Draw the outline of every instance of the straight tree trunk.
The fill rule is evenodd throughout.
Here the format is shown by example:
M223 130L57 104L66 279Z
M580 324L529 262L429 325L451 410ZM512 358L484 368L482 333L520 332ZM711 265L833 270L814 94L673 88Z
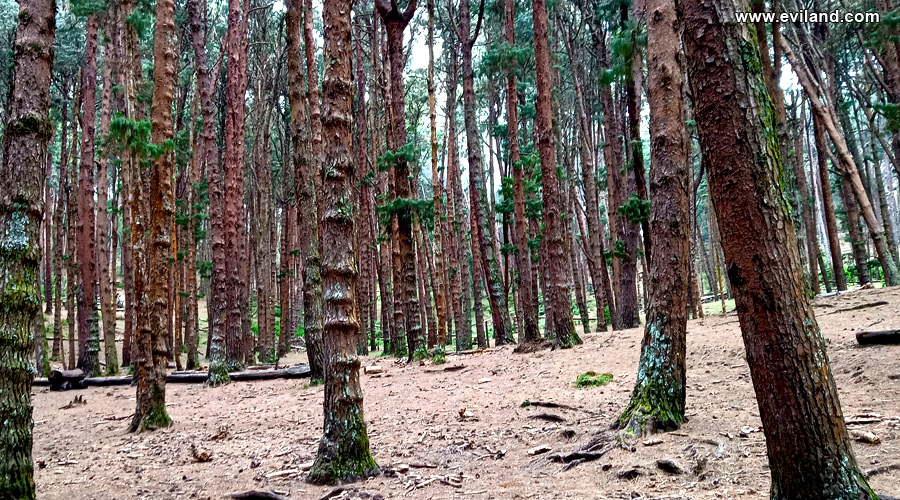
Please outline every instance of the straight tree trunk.
M868 256L866 250L866 240L861 230L859 221L860 219L858 206L851 192L849 192L850 181L847 175L842 173L840 190L842 201L847 219L848 230L851 248L857 273L857 278L859 285L865 285L871 281L868 266Z
M537 87L536 124L542 176L542 217L545 227L541 241L546 241L546 253L541 257L547 259L548 273L547 277L549 295L546 299L546 307L552 311L552 321L548 320L545 328L557 347L570 347L581 342L574 328L565 264L567 260L563 249L564 239L565 210L561 204L560 190L557 173L551 109L552 89L550 78L550 68L546 0L533 0L534 43Z
M685 421L686 381L686 343L687 307L690 290L690 192L691 178L689 137L687 132L682 90L684 86L684 57L680 50L681 20L674 4L666 0L647 0L647 31L648 91L650 109L651 191L650 227L653 244L650 259L651 289L637 378L630 402L616 424L620 428L631 430L635 436L676 429Z
M66 367L63 352L62 329L61 320L62 298L63 253L66 218L66 208L67 194L70 189L68 171L68 131L69 83L69 75L65 74L62 81L61 136L61 147L58 174L58 190L53 227L54 231L53 255L54 273L54 312L52 358L62 360L64 370Z
M523 327L519 341L522 343L539 341L539 337L537 296L533 296L533 280L531 258L528 242L524 187L525 174L521 159L519 134L517 79L514 71L508 69L506 73L507 79L507 127L509 146L509 160L513 174L513 195L515 222L514 227L515 233L517 281L521 307L520 311ZM505 22L504 26L505 40L510 47L515 46L515 0L505 0Z
M115 339L116 314L113 294L111 287L111 279L115 278L110 274L109 257L109 219L107 211L107 203L109 198L108 169L109 159L104 153L97 163L97 200L96 223L97 247L96 262L99 267L97 274L99 281L100 311L102 319L106 366L105 375L114 375L118 373L118 360ZM112 92L112 65L108 62L104 64L103 77L103 88L101 102L100 134L103 138L109 133ZM111 43L107 43L104 56L110 62L112 49ZM106 31L111 32L115 23L114 18L110 17L108 23Z
M827 162L827 141L818 116L813 116L813 124L818 163L818 168L823 207L823 214L825 219L835 285L838 291L847 290L846 276L844 272L841 250L830 179Z
M14 59L6 114L0 175L5 187L0 193L0 301L3 305L3 313L0 317L0 336L3 340L0 350L0 429L0 491L10 499L35 499L32 457L33 427L31 393L33 371L28 360L32 345L31 338L35 320L41 314L40 273L41 251L40 230L44 205L42 197L48 146L53 130L49 115L50 103L50 88L55 30L55 3L51 0L22 0L19 4L18 23L13 44Z
M239 370L245 364L245 337L248 332L243 331L242 302L244 283L242 279L242 262L246 260L240 252L245 229L240 225L244 196L243 190L245 99L246 88L242 74L245 60L242 42L246 36L245 21L241 0L228 0L228 26L225 41L226 60L228 69L226 82L225 133L224 230L226 266L227 321L225 327L226 360L229 372Z
M390 211L397 227L397 239L393 241L399 251L399 261L395 255L395 271L400 264L394 288L400 304L395 303L395 318L402 318L407 346L407 355L410 360L420 345L424 345L422 333L422 319L419 313L413 230L413 214L411 210L411 204L415 194L411 192L409 162L406 151L407 139L405 112L405 89L403 83L403 73L406 61L403 51L403 34L415 12L417 0L410 0L403 12L396 3L385 0L376 0L375 6L385 25L388 44L388 57L390 65L391 125L392 132L388 136L388 145L393 154L392 168L394 192Z
M352 212L345 209L346 200L351 198L353 186L352 110L353 92L351 77L351 9L341 0L326 0L324 6L324 57L331 63L326 66L323 82L323 128L325 164L332 166L325 175L323 186L323 253L322 268L324 295L324 348L328 366L325 371L324 430L316 458L307 478L308 483L331 484L373 476L380 472L369 450L369 440L363 413L363 396L359 381L360 362L355 353L359 330L354 292L357 270L352 238L346 237L355 233L355 221Z
M474 191L471 209L478 228L478 241L488 298L491 309L495 338L501 339L503 343L514 341L512 324L507 304L507 299L500 275L500 269L493 250L493 220L489 215L487 190L483 168L482 148L476 121L476 108L474 84L473 48L482 24L485 3L481 3L474 32L470 29L470 16L467 1L462 0L459 5L459 28L464 39L460 40L461 49L464 114L468 154L470 189ZM553 132L548 126L548 134Z
M465 206L463 200L457 141L456 113L457 107L457 83L458 79L457 40L451 37L444 50L448 58L447 110L448 114L447 134L448 138L447 185L448 193L448 222L448 239L451 243L448 261L452 296L457 299L454 308L455 342L457 351L471 348L471 320L472 312L468 286L469 278L469 268L466 257L464 233L466 224Z
M323 298L319 248L319 230L317 210L316 169L317 162L308 145L310 141L310 129L308 123L307 104L301 92L304 87L300 49L301 22L303 13L300 0L291 0L286 18L288 58L289 99L291 112L291 125L294 178L294 190L299 210L297 230L301 244L303 291L303 321L312 378L321 380L325 378L326 362L322 345L322 304ZM305 15L311 15L311 11L307 10Z
M165 386L168 364L165 331L165 326L169 321L169 297L170 275L173 265L170 261L173 246L172 237L175 204L173 180L174 172L173 152L165 151L153 160L151 168L150 212L149 216L147 286L146 301L138 303L138 309L150 309L139 313L140 319L150 319L149 328L140 325L136 339L137 351L135 376L137 385L136 394L136 409L131 425L131 432L150 430L171 425L172 420L167 413L165 403ZM173 139L172 105L174 97L175 65L175 9L174 0L157 0L154 40L154 89L151 107L151 143L161 145Z
M323 379L327 361L324 356L322 334L322 280L320 268L322 206L317 201L321 194L321 175L324 159L322 132L322 122L319 100L318 73L315 56L315 41L313 31L313 13L311 0L304 0L303 34L305 42L306 69L308 77L305 110L296 123L309 123L306 142L311 145L311 149L305 152L305 157L299 165L295 157L295 189L300 209L300 238L303 245L302 254L304 258L303 282L304 306L304 328L311 367L314 377ZM315 223L315 232L312 232L311 223ZM302 78L298 80L302 89ZM296 170L300 166L302 172Z
M782 169L779 152L768 139L775 133L771 102L757 90L764 87L755 40L743 25L724 21L734 17L734 5L722 0L686 0L681 3L685 20L684 44L694 99L701 147L708 166L710 191L719 217L726 230L722 234L728 272L734 289L737 309L767 445L772 482L770 498L779 500L876 498L867 485L853 455L836 388L825 352L825 343L804 290L793 226L778 180Z
M66 166L69 170L69 180L66 193L67 220L66 231L66 304L68 331L68 345L69 349L67 366L71 369L76 366L76 304L77 262L76 241L77 207L78 166L78 141L79 113L82 106L82 97L80 89L80 71L76 81L77 88L74 103L72 124L73 128L72 140L70 145L71 167Z
M197 163L206 173L209 192L209 226L212 267L210 283L210 292L207 299L209 308L207 345L209 362L209 374L208 383L212 386L222 385L229 382L226 364L225 334L227 321L227 292L224 231L224 197L220 165L218 159L213 157L215 141L213 90L213 75L209 69L206 52L207 29L203 21L207 8L207 2L203 0L188 0L187 7L196 67L200 101L200 111L203 127L199 130Z
M79 353L77 366L85 373L86 377L92 377L100 370L99 361L99 335L95 302L96 263L95 258L94 167L95 155L94 138L96 109L95 98L97 79L97 55L98 21L95 13L88 18L86 31L85 63L82 72L82 98L84 102L81 119L82 137L80 174L79 179L77 233L78 257L78 286L77 290L78 314Z
M447 343L448 319L447 308L448 294L443 263L442 230L444 211L441 186L439 181L438 160L438 143L436 121L435 90L434 75L434 25L435 7L434 0L427 0L428 24L428 48L429 52L428 81L430 138L432 174L432 183L434 223L434 276L433 285L437 322L436 344L442 348ZM361 68L359 74L363 73Z

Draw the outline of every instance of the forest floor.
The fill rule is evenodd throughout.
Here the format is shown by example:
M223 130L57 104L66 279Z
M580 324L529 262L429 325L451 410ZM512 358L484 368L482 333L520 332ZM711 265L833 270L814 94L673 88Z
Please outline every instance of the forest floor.
M769 477L764 439L735 312L688 322L688 421L682 429L635 442L633 451L617 447L598 460L566 470L548 457L577 449L614 420L629 398L637 369L642 329L581 335L585 343L568 350L515 354L511 346L465 356L449 356L447 365L405 364L383 357L363 357L363 366L380 365L384 373L361 376L371 448L376 461L388 474L350 485L335 498L488 499L524 498L667 499L733 498L768 499ZM92 388L81 391L55 392L36 386L34 397L36 483L40 499L221 499L246 490L273 490L293 499L318 499L332 488L306 485L304 470L314 458L321 432L323 387L309 387L306 380L237 382L214 390L201 385L172 384L167 387L167 404L175 423L171 428L135 435L126 430L134 404L133 387ZM874 432L881 444L853 443L857 459L877 493L900 495L900 346L856 347L855 330L900 328L900 288L856 291L816 300L816 315L825 336L845 415L852 430ZM588 371L614 374L607 386L580 389L573 386L577 376ZM673 475L657 468L657 459L672 459L684 471ZM571 409L523 406L524 401L561 403ZM212 454L209 461L199 462L191 449ZM76 395L87 403L62 410ZM547 413L561 418L557 423L533 417ZM549 447L549 452L531 455L539 445ZM294 352L291 362L305 356Z

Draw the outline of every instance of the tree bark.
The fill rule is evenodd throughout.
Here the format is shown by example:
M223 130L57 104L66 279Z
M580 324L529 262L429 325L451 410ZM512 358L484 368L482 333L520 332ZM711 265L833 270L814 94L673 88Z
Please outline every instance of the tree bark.
M137 385L136 394L136 409L131 425L131 432L150 430L171 425L172 420L167 413L165 405L165 386L168 362L166 339L166 326L169 322L169 297L170 275L173 265L170 260L173 246L172 235L175 205L173 180L174 174L173 152L166 144L173 140L172 104L174 99L175 63L175 0L158 0L156 6L156 18L154 38L154 89L151 107L151 142L161 148L151 164L149 232L146 238L149 244L148 255L146 301L138 302L138 309L150 309L139 313L139 317L150 320L149 328L140 325L136 339L137 353L135 376Z
M818 163L818 169L823 207L823 214L825 219L835 285L838 291L847 290L846 276L844 270L837 224L829 174L827 162L827 140L821 126L820 118L813 115L813 124Z
M324 348L328 365L325 371L324 430L316 458L307 478L308 483L331 484L369 477L380 472L369 450L369 441L363 414L363 396L359 381L359 360L356 355L359 325L356 313L357 300L354 294L357 268L352 239L346 237L355 233L355 218L352 210L347 209L352 193L353 176L352 119L353 88L351 78L352 47L351 42L350 9L341 0L326 0L324 6L324 55L327 62L323 83L323 128L325 164L332 166L325 174L323 186L323 254L322 267L324 295Z
M532 273L531 255L528 243L524 187L525 172L521 160L519 134L517 79L514 71L509 68L506 72L507 80L506 108L507 114L507 127L509 146L509 160L513 174L513 197L515 221L514 226L515 233L517 281L520 299L523 330L519 339L520 343L537 342L540 338L537 297L532 294L534 277ZM515 0L505 0L505 41L510 47L515 46Z
M105 375L113 375L118 373L118 360L115 339L115 307L111 284L111 278L109 259L109 220L107 206L109 196L108 169L109 157L103 153L97 164L96 251L96 262L99 267L97 274L99 281L100 312L102 319L106 366ZM103 65L103 88L101 102L100 136L105 137L109 133L112 93L112 64L108 62ZM107 43L104 52L105 59L110 62L112 49L111 43ZM110 16L106 30L108 35L112 30L115 20Z
M14 59L4 131L0 172L5 187L0 192L0 302L3 306L0 316L0 336L3 340L0 350L0 430L0 489L8 498L35 499L32 457L32 412L31 393L33 373L29 360L32 343L32 329L41 312L40 274L41 250L40 231L44 207L43 193L48 146L53 130L49 115L50 103L50 88L55 30L55 2L51 0L22 0L19 4L18 23L13 44Z
M52 358L61 360L65 368L65 361L63 351L61 316L62 302L62 278L64 266L63 251L66 219L65 215L68 193L70 189L68 171L68 131L69 83L69 75L64 73L61 88L62 97L61 120L61 147L58 174L58 190L53 227L54 231L53 255L54 295L54 309Z
M79 350L78 365L88 376L92 376L99 371L99 334L97 322L97 311L95 307L95 279L96 281L94 246L94 181L94 137L96 109L95 104L95 96L97 80L97 53L98 21L96 14L88 17L85 52L85 63L82 70L82 98L84 103L81 120L82 136L80 174L79 178L77 230L77 253L78 285L77 289Z
M546 258L549 272L547 276L549 295L546 299L546 307L552 311L552 321L548 319L545 328L557 347L565 348L581 342L574 328L565 264L567 260L565 256L563 236L565 220L564 214L565 210L561 204L560 188L557 171L551 109L552 89L550 74L547 9L545 0L533 0L532 7L534 30L534 45L536 69L537 93L535 126L537 131L542 177L542 217L545 227L541 241L546 241L546 254L541 258Z
M489 215L487 189L484 178L482 148L476 121L476 108L474 84L474 69L472 56L474 44L478 36L483 18L484 2L481 3L474 32L470 29L470 16L467 1L460 1L459 9L460 52L463 70L462 74L464 114L468 154L470 190L474 191L474 202L470 208L478 227L477 236L481 254L481 264L484 270L485 282L492 315L495 337L507 342L513 342L513 330L507 304L507 299L500 275L499 265L495 258L492 241L494 232L492 228L493 222Z
M734 6L726 0L685 0L681 2L685 21L684 43L702 150L708 165L710 192L723 229L722 236L728 273L735 295L737 309L767 444L772 481L770 497L775 500L875 498L855 462L825 350L825 344L803 286L793 225L778 181L782 167L777 143L773 146L770 138L775 134L774 113L763 82L755 39L742 24L726 21L734 18Z
M682 93L684 86L684 58L679 48L681 22L675 4L666 0L647 0L647 49L650 115L651 177L650 181L651 201L650 213L652 249L650 259L651 289L637 378L630 402L616 424L638 435L676 429L685 421L686 379L686 341L687 307L690 290L690 192L691 178L689 137L685 125L684 99Z

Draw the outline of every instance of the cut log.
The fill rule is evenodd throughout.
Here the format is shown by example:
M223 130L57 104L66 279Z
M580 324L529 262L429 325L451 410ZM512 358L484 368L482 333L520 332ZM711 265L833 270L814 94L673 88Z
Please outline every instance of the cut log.
M49 385L51 390L58 391L76 388L84 388L85 373L80 369L74 369L72 370L53 370L47 380L47 385Z
M884 330L882 331L860 331L856 333L856 339L859 345L891 344L900 344L900 330Z
M36 386L50 386L51 390L82 389L91 386L97 387L110 386L130 385L133 380L132 376L85 378L82 370L53 370L49 379L36 378L32 384ZM293 379L310 377L310 368L306 365L298 365L287 368L274 370L248 370L229 374L232 381L246 381L280 379ZM208 371L182 371L169 374L166 378L166 383L205 383L208 378Z

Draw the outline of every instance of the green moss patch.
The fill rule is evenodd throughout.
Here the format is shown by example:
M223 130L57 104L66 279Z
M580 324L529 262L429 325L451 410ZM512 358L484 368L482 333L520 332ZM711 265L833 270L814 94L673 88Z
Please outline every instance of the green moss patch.
M575 387L582 388L604 386L611 382L615 377L610 373L605 373L599 374L593 371L589 371L579 375L574 382Z

